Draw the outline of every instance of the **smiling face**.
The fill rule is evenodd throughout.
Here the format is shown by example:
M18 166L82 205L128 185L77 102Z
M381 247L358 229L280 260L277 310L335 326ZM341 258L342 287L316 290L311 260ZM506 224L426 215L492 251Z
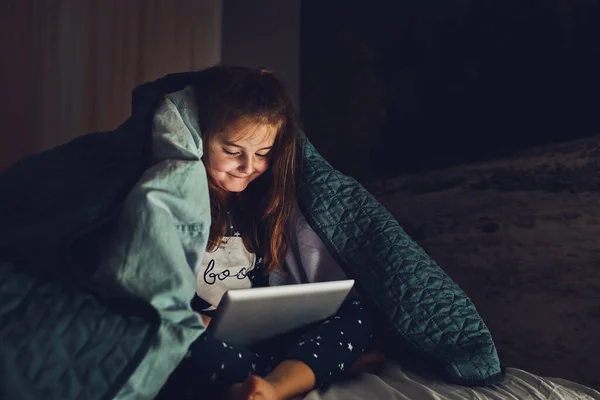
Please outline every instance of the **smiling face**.
M206 165L207 171L218 186L228 192L242 192L254 180L264 173L269 167L271 160L271 152L277 133L277 127L271 125L251 123L226 129L211 136L207 145L207 160Z

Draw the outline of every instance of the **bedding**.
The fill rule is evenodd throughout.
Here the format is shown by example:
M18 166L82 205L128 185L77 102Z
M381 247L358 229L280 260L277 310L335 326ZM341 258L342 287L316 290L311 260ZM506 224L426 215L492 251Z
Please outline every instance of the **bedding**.
M111 400L130 377L132 372L143 359L159 326L158 315L154 309L147 304L130 298L108 300L78 289L68 282L32 273L22 266L0 261L0 400L60 399L65 400Z
M441 381L431 376L416 374L405 369L398 363L390 362L377 374L362 374L351 380L334 384L324 391L314 390L304 397L304 400L356 400L373 399L418 400L575 400L600 400L600 392L582 385L563 379L541 377L516 368L506 368L505 377L502 382L488 387L467 387Z
M410 238L390 213L358 182L336 170L308 142L305 154L305 160L298 200L303 216L348 277L355 280L357 290L370 307L382 320L385 348L389 356L396 357L410 352L417 358L424 360L444 378L463 385L482 385L494 383L502 379L502 369L491 334L470 299L460 288L415 241Z
M506 157L424 173L412 174L374 183L368 188L390 211L411 236L435 259L470 296L492 332L499 355L504 364L544 376L557 376L600 390L600 277L598 273L600 225L600 136L596 135L572 141L549 144L522 151Z

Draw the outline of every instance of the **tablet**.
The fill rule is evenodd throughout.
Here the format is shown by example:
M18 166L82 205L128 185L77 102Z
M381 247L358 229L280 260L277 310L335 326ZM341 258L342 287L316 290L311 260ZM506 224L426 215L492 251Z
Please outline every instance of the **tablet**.
M238 345L250 345L280 334L286 333L311 323L326 319L336 313L354 285L354 280L344 280L326 282L286 285L234 290L227 291L222 298L215 316L209 325L206 333L212 335L217 339L227 343Z

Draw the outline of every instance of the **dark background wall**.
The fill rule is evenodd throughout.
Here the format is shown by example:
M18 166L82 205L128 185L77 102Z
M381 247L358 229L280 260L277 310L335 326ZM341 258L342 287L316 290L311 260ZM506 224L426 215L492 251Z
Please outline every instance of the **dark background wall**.
M322 153L338 168L361 179L368 179L492 158L521 148L600 133L600 0L522 0L484 1L467 0L451 2L436 0L408 1L372 1L367 8L363 1L308 1L302 3L301 80L302 113L308 135Z
M290 91L295 103L299 107L300 51L300 0L223 0L222 15L221 62L226 65L238 65L252 67L264 67L274 71L281 77Z
M520 148L600 133L600 74L600 0L465 0L449 2L438 0L361 1L353 0L252 0L152 2L131 1L126 4L87 0L74 9L67 0L49 2L2 0L2 36L6 41L2 60L4 104L1 121L8 127L0 135L0 171L23 156L57 145L75 136L95 130L114 128L129 112L130 91L137 84L171 72L202 68L217 62L267 67L281 74L302 111L307 134L320 151L339 169L364 180L492 158Z

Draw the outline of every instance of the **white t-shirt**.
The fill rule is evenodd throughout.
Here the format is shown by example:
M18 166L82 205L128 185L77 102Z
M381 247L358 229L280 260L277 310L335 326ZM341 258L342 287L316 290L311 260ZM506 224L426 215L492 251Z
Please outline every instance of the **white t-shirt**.
M205 252L202 262L195 267L196 283L196 294L211 305L211 306L201 311L210 311L215 310L218 306L222 297L227 290L250 288L252 283L248 275L256 266L256 255L250 252L246 249L238 232L235 232L233 236L224 238L225 242L213 252Z

